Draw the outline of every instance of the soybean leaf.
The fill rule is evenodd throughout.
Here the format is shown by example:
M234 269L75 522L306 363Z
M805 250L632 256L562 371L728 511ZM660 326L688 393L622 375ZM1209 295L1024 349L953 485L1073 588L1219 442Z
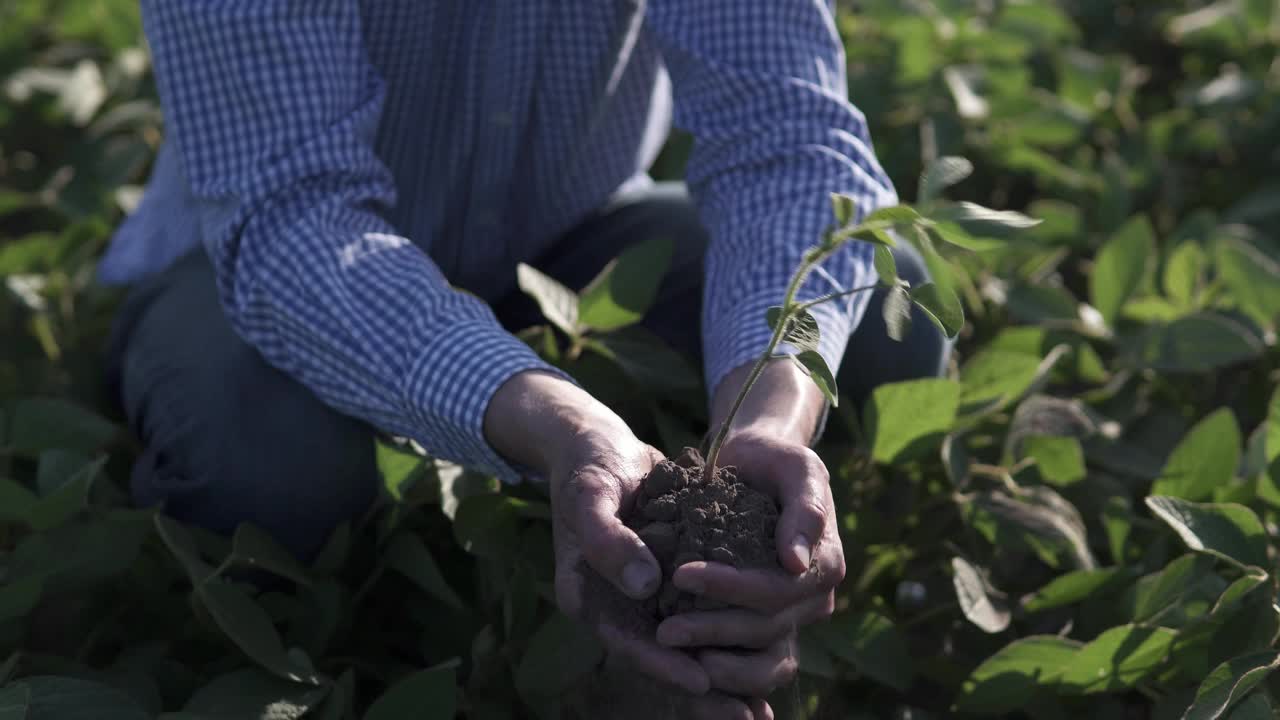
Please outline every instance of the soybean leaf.
M838 390L835 379L821 354L813 350L805 350L792 357L804 368L808 371L810 379L816 384L828 401L835 408L838 404Z
M44 451L52 449L70 450L91 454L107 444L119 432L117 427L97 414L69 401L61 399L36 397L18 400L11 411L8 444L14 452L37 456Z
M698 372L685 356L666 345L664 341L642 327L634 326L608 333L586 341L586 346L612 360L633 380L641 387L683 393L698 390L701 382Z
M593 670L603 657L604 649L587 629L560 613L553 613L534 633L516 668L515 684L522 697L559 696L570 689L582 677Z
M1280 485L1280 387L1277 387L1271 398L1266 423L1265 456L1268 469L1268 476L1273 483Z
M972 505L1015 530L1045 561L1056 565L1055 554L1064 551L1078 569L1095 569L1097 565L1088 544L1085 526L1077 508L1050 487L1038 486L1020 489L1017 496L1000 491L985 491L974 494L970 500Z
M960 401L963 414L996 411L1033 390L1038 381L1047 377L1056 363L1068 350L1063 346L1057 346L1064 349L1060 351L1055 348L1045 359L1036 354L990 347L979 351L965 362L960 371L960 379L963 389Z
M845 612L836 614L830 621L826 631L820 635L822 642L831 654L854 666L857 671L882 684L904 692L911 684L914 672L904 639L890 620L874 612L851 613Z
M87 506L89 491L93 482L107 462L107 456L103 456L85 465L63 484L41 499L28 513L28 525L37 530L47 530L61 525Z
M1241 453L1241 433L1234 415L1229 408L1220 408L1195 425L1175 448L1151 489L1152 495L1165 495L1196 501L1210 499L1215 489L1226 486L1234 476Z
M1218 275L1230 290L1232 299L1243 309L1263 325L1272 326L1280 316L1280 263L1245 238L1226 235L1218 239L1215 250L1216 268Z
M29 716L31 690L25 682L14 682L0 688L0 720L26 720Z
M1155 233L1146 215L1139 215L1123 225L1101 249L1098 253L1090 277L1090 290L1092 302L1110 326L1114 326L1124 304L1138 289L1146 274L1149 263L1155 252Z
M14 715L27 720L150 720L151 715L140 707L124 692L100 683L72 677L48 676L23 677L22 684L29 689L28 709L24 715Z
M940 196L942 191L962 181L971 175L974 169L973 165L967 158L954 156L940 157L929 165L922 174L919 181L917 203L928 203Z
M1096 595L1112 590L1125 581L1132 577L1131 571L1120 567L1112 567L1089 570L1076 570L1057 577L1022 601L1023 610L1027 612L1038 612L1074 604Z
M280 637L266 611L242 590L216 577L196 585L195 593L223 633L250 658L277 676L299 683L318 684L319 680L314 673L297 662L286 652Z
M582 291L578 305L579 313L578 322L582 327L600 331L615 330L638 322L653 304L662 280L671 262L674 245L670 238L663 237L653 239L630 246L608 264Z
M889 286L897 286L899 278L896 267L896 261L892 251L888 246L876 244L873 248L873 264L878 274L881 284Z
M218 676L192 694L182 711L193 720L242 720L246 718L261 718L265 720L296 720L321 703L329 692L329 688L289 682L255 669L241 669Z
M282 547L271 537L251 523L242 523L236 528L233 538L233 554L237 562L247 566L262 569L305 586L312 587L313 581L310 575L298 562L290 552Z
M888 464L919 456L938 443L954 422L959 403L960 387L954 380L929 378L881 385L872 392L872 397L863 410L863 426L871 439L872 456L875 461Z
M954 557L952 561L953 583L962 612L975 626L988 633L997 633L1007 629L1011 620L1011 614L1006 602L994 593L978 570L961 557Z
M519 546L519 527L520 507L524 501L499 493L480 493L466 497L458 504L453 524L454 537L464 550L481 557L499 557Z
M444 577L431 553L419 537L415 534L406 531L399 533L392 539L385 552L386 561L389 567L403 575L430 596L457 610L466 611L466 606Z
M899 285L894 285L885 294L882 305L882 316L885 323L887 333L891 339L900 342L906 339L910 332L912 321L912 300L906 289Z
M0 623L6 622L13 619L23 617L33 610L40 601L44 586L44 576L36 574L27 577L17 578L7 577L4 583L0 585Z
M1086 694L1121 691L1130 688L1153 673L1161 667L1177 635L1175 630L1159 627L1151 628L1131 624L1110 628L1076 652L1066 666L1060 678L1061 686L1070 692Z
M1183 716L1183 720L1215 720L1223 716L1280 665L1280 650L1268 650L1230 659L1214 669L1201 683L1193 703Z
M1190 549L1210 554L1243 568L1250 566L1267 567L1267 541L1264 529L1256 514L1247 507L1231 503L1220 504L1194 503L1178 498L1159 496L1149 496L1144 500L1150 510L1173 529Z
M522 263L517 267L517 278L520 289L536 301L544 317L568 336L575 338L581 334L581 327L579 323L579 306L576 294L556 280L529 265Z
M1198 591L1200 584L1212 570L1212 559L1203 554L1187 554L1176 559L1157 572L1142 579L1136 588L1133 618L1134 622L1154 624L1168 610L1182 605L1188 596Z
M1078 642L1052 635L1039 635L1019 639L1007 645L989 657L970 674L963 684L954 706L958 712L980 715L1002 715L1025 707L1033 698L1038 688L1052 688L1082 645Z
M1266 693L1259 691L1249 695L1241 702L1226 716L1228 720L1274 720L1275 713Z
M1233 581L1219 597L1211 610L1211 615L1221 615L1235 610L1242 600L1269 578L1268 573L1261 568L1251 567L1245 570L1245 574Z
M1076 483L1087 477L1083 450L1079 440L1073 437L1047 436L1033 436L1025 439L1022 445L1023 455L1034 459L1041 476L1049 484L1061 487Z
M455 685L455 676L458 660L452 660L431 668L415 672L399 680L374 701L365 714L362 720L451 720L455 717L457 702L457 691Z
M1266 350L1263 342L1239 322L1216 314L1200 313L1185 316L1165 325L1154 325L1140 338L1136 347L1137 360L1141 366L1155 370L1173 372L1204 372L1256 358Z
M1192 308L1204 284L1206 260L1205 254L1200 245L1193 241L1183 243L1171 252L1166 262L1162 280L1165 292L1168 298L1180 307Z
M962 329L964 322L963 308L954 292L944 290L934 283L925 283L910 289L910 294L912 299L943 332L949 338L954 338Z
M395 501L402 502L410 488L427 476L432 467L428 459L415 453L407 451L378 440L376 444L376 462L384 487Z
M187 573L193 584L199 584L213 573L213 567L202 558L197 543L187 528L165 515L157 513L153 520L159 536Z

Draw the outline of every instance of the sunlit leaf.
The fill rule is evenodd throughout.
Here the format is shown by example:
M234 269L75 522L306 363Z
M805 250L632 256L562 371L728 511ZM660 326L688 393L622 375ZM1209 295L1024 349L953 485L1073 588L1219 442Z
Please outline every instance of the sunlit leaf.
M535 300L546 319L570 337L576 337L580 334L578 298L574 292L546 274L529 265L522 263L517 267L517 278L520 289Z
M1007 628L1011 620L1011 613L1004 599L996 595L979 571L967 561L959 557L952 558L953 583L962 612L975 626L988 633L998 633Z
M1126 301L1137 291L1145 276L1155 249L1155 235L1153 227L1145 214L1132 219L1117 231L1096 255L1093 269L1089 276L1092 303L1106 320L1109 325L1114 325Z
M1005 646L982 662L966 679L956 700L956 709L960 712L994 716L1001 715L1027 706L1039 688L1052 688L1081 647L1078 642L1052 635L1039 635L1019 639Z
M641 320L655 300L662 280L670 264L674 247L673 240L663 237L630 246L604 268L583 290L580 297L578 323L583 327L599 331L615 330L635 323Z
M894 285L885 293L882 303L882 314L888 336L894 340L900 342L906 339L910 332L912 321L912 302L911 295L901 285Z
M884 245L875 245L873 249L873 262L881 283L890 286L897 285L899 276L896 267L896 263L891 249Z
M1250 566L1267 567L1267 536L1257 515L1247 507L1231 503L1218 504L1194 503L1178 498L1159 496L1147 496L1145 503L1155 515L1170 526L1190 549L1211 554L1243 568Z
M1192 428L1173 451L1150 492L1155 495L1167 495L1194 501L1209 500L1215 489L1227 485L1235 475L1241 453L1241 434L1233 412L1228 408L1221 408L1205 418Z
M930 164L922 174L919 183L917 202L926 203L938 198L945 189L962 181L971 175L974 169L973 165L966 157L940 157Z
M1168 628L1125 625L1108 629L1075 653L1060 676L1061 685L1070 692L1087 694L1118 691L1130 688L1155 672L1163 665L1177 632Z
M931 447L935 448L954 421L959 404L960 384L944 379L922 379L882 385L876 388L863 411L863 427L871 438L871 455L878 462L890 464L923 454Z
M944 290L934 283L926 283L910 289L911 298L943 332L947 337L952 338L958 335L964 324L964 312L959 300L953 292Z
M829 403L834 407L838 405L838 391L834 377L821 354L813 350L805 350L793 356L798 363L808 371L810 379L817 385Z

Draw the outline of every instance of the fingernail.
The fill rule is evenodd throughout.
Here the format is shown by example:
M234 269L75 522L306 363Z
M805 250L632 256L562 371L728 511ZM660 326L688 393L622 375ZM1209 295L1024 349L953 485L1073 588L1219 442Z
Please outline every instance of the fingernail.
M796 554L806 568L811 564L812 552L810 540L803 534L798 534L793 542L793 547Z
M650 595L656 588L658 577L656 570L649 563L642 561L632 561L625 566L622 575L624 589L631 595L641 598Z

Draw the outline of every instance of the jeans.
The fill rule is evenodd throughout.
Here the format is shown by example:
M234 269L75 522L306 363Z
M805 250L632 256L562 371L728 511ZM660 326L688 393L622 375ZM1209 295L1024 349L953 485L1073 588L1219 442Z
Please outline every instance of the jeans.
M336 526L367 511L379 491L372 428L325 405L305 387L269 364L233 331L220 306L211 265L201 250L132 288L117 317L110 348L109 379L131 427L146 448L131 476L131 494L139 506L162 505L170 516L221 533L230 533L242 521L260 526L301 558L313 555ZM675 238L676 252L657 301L642 323L676 349L696 358L700 352L701 261L708 238L682 184L661 184L620 197L567 233L548 255L531 263L570 287L580 289L627 245L658 235ZM851 337L838 379L843 392L859 407L878 384L941 374L951 345L918 309L909 336L901 344L888 338L881 315L882 291L875 292L865 318ZM541 322L536 305L518 292L493 304L500 321L512 331ZM914 285L927 279L925 267L913 250L896 250L899 274Z

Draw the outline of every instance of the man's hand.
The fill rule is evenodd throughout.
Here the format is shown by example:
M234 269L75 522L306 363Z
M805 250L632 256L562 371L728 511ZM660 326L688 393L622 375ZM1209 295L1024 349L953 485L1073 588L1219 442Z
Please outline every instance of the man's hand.
M590 621L611 656L652 677L693 694L686 706L691 717L721 720L759 720L773 716L756 704L711 692L708 671L685 651L660 645L651 634L637 634L603 614L584 607L584 588L590 587L581 573L583 561L627 596L640 601L656 592L660 579L660 566L642 541L619 519L620 508L628 506L643 479L663 455L639 440L617 415L574 385L546 373L528 372L515 376L498 390L485 414L485 432L492 445L508 459L544 472L550 482L556 563L555 587L558 604L566 614Z
M845 565L826 468L808 446L823 408L821 393L792 361L771 362L749 394L722 449L719 464L738 466L740 479L773 496L781 508L775 539L783 571L742 570L712 562L691 562L676 570L674 581L683 590L713 598L734 606L728 610L692 612L668 618L658 628L658 641L670 647L698 647L739 648L744 650L700 649L697 655L716 690L759 699L792 680L797 670L794 639L798 627L830 617L834 607L834 589L844 577ZM730 374L717 390L713 405L713 430L718 425L745 378L745 367Z

